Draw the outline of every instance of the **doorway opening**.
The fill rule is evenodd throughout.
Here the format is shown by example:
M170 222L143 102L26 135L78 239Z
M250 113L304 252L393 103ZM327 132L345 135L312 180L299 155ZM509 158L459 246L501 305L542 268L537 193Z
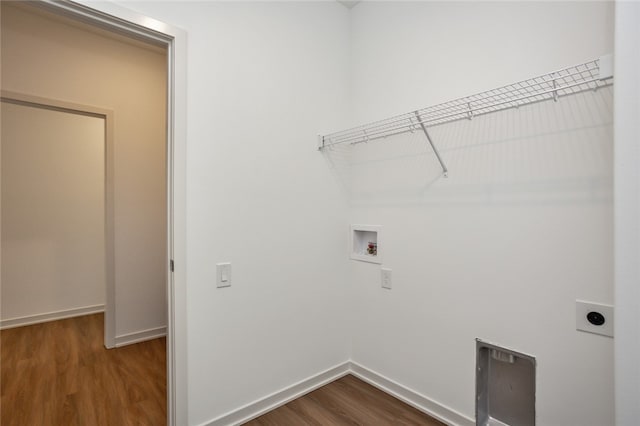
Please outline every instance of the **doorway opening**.
M105 311L104 330L104 347L115 347L115 308L113 208L113 111L106 109L2 90L2 192L3 204L2 227L3 301L2 328L20 326Z
M163 309L166 316L167 351L167 362L168 424L182 423L182 419L186 419L186 391L176 398L175 385L177 381L180 389L186 389L186 366L184 333L179 337L177 346L175 329L184 330L184 291L175 292L175 281L184 282L185 277L184 240L184 135L184 114L175 107L176 100L185 99L183 94L176 96L175 88L184 88L184 56L181 61L176 61L176 42L184 46L184 33L167 25L162 32L148 27L152 24L142 22L145 18L113 5L100 5L95 7L113 10L109 13L86 7L77 3L67 2L43 1L29 3L47 13L53 13L75 21L80 25L89 25L97 31L109 31L122 38L128 38L132 42L140 41L155 44L167 52L164 66L168 77L164 83L166 123L164 141L166 160L164 167L166 173L164 194L167 219L162 233L166 238L166 247L164 251L162 268L167 276L166 289L163 295L166 305ZM169 269L170 260L175 261L177 274ZM108 334L110 320L105 325ZM143 330L152 334L156 330ZM3 83L3 90L7 88ZM174 318L178 318L177 325Z

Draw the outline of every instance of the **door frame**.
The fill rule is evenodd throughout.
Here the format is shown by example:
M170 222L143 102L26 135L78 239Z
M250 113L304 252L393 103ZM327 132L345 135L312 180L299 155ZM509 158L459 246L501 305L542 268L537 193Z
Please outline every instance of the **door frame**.
M74 2L67 0L41 0L37 5L55 13L60 14L96 27L135 39L141 40L167 48L167 139L166 144L167 166L167 260L167 354L167 425L175 426L188 424L187 397L186 268L186 76L187 65L186 50L186 31L135 12L110 2L93 2L89 0L81 0Z
M114 150L113 145L114 123L114 113L111 109L76 103L6 90L0 90L0 101L22 105L87 116L102 118L105 126L104 145L104 212L105 222L104 227L105 251L104 255L105 261L105 285L104 326L104 345L108 348L115 348L115 305L114 224Z

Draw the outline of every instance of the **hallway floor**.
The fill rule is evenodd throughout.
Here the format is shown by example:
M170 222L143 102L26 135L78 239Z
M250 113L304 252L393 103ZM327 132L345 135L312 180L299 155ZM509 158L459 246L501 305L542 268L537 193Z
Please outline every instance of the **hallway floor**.
M90 315L4 330L0 331L1 347L1 403L0 424L7 426L139 425L160 426L166 424L166 350L165 337L109 350L104 348L103 325L103 314Z

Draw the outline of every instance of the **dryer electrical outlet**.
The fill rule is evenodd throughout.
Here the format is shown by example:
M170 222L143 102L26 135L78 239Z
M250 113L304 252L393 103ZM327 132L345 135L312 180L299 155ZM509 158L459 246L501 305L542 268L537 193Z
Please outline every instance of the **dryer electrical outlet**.
M612 305L601 304L579 300L576 300L576 330L583 331L613 337L614 329L614 309Z

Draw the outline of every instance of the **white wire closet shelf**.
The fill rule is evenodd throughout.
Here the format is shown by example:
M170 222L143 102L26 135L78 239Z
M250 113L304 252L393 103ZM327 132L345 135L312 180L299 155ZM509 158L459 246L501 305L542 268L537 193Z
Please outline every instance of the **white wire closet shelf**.
M475 117L511 108L517 108L524 105L550 100L557 101L563 97L613 85L613 55L606 55L597 59L494 89L392 117L319 137L319 151L341 144L360 144L409 132L420 131L424 132L446 176L448 171L427 130L429 128L461 120L469 120Z

